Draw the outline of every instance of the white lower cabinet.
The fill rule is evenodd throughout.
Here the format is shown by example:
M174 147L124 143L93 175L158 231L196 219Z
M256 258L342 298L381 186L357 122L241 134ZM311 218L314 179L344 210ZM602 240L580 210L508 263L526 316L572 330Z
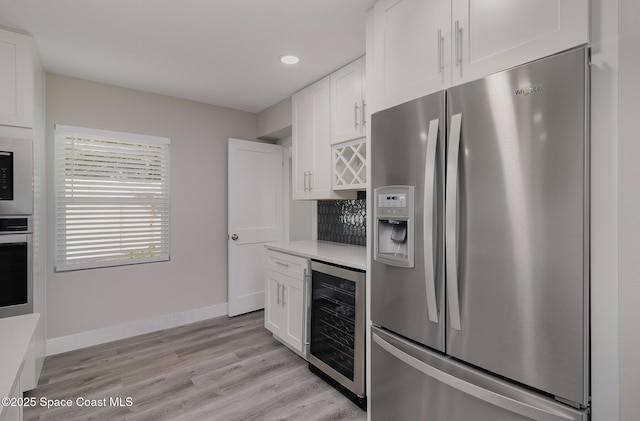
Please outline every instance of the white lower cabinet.
M269 330L282 342L300 355L306 358L306 331L307 321L306 312L307 302L306 298L307 286L308 260L304 258L267 250L266 255L265 282L265 327Z
M23 421L23 410L22 405L18 405L19 400L22 398L22 394L20 384L20 379L21 378L17 377L11 390L11 392L8 398L13 401L14 405L8 405L2 414L0 421Z
M34 334L40 318L39 314L33 313L24 315L0 318L0 357L0 397L4 398L0 406L0 421L21 421L23 417L23 392L26 386L20 381L26 364L33 357L29 350L34 340Z

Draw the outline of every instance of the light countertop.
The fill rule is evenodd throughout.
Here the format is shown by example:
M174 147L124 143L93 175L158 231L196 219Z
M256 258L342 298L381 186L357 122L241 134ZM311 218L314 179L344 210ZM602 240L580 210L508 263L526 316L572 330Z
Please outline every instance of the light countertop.
M2 339L0 342L0 397L9 397L15 380L20 374L30 343L35 331L40 315L36 313L24 315L2 318L0 318L0 336ZM0 405L0 416L4 411L5 407Z
M269 249L335 264L356 269L367 270L366 262L367 258L366 247L334 242L324 241L305 240L303 241L298 241L271 243L264 246Z

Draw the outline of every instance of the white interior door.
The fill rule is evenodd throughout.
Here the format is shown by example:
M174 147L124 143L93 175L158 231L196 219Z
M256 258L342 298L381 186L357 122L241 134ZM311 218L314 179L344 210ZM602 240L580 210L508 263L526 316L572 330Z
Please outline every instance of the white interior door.
M229 139L228 148L228 264L229 268L228 283L228 315L233 316L264 308L264 244L281 240L283 230L282 187L283 165L283 148L277 145L234 139Z

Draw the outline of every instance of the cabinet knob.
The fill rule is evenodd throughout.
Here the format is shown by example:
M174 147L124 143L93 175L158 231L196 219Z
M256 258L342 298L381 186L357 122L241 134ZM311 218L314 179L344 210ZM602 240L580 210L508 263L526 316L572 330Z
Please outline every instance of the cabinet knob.
M231 239L235 241L239 239L237 238L239 238L237 234L233 234L231 237Z

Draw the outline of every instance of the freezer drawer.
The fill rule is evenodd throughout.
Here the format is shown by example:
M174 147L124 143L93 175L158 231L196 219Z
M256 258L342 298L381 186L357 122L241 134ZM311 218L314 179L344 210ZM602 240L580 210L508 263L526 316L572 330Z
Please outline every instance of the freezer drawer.
M589 416L586 410L577 410L526 389L467 366L452 359L420 347L386 331L372 327L372 338L371 421L391 420L467 421L534 420L559 421L576 420L587 421Z

